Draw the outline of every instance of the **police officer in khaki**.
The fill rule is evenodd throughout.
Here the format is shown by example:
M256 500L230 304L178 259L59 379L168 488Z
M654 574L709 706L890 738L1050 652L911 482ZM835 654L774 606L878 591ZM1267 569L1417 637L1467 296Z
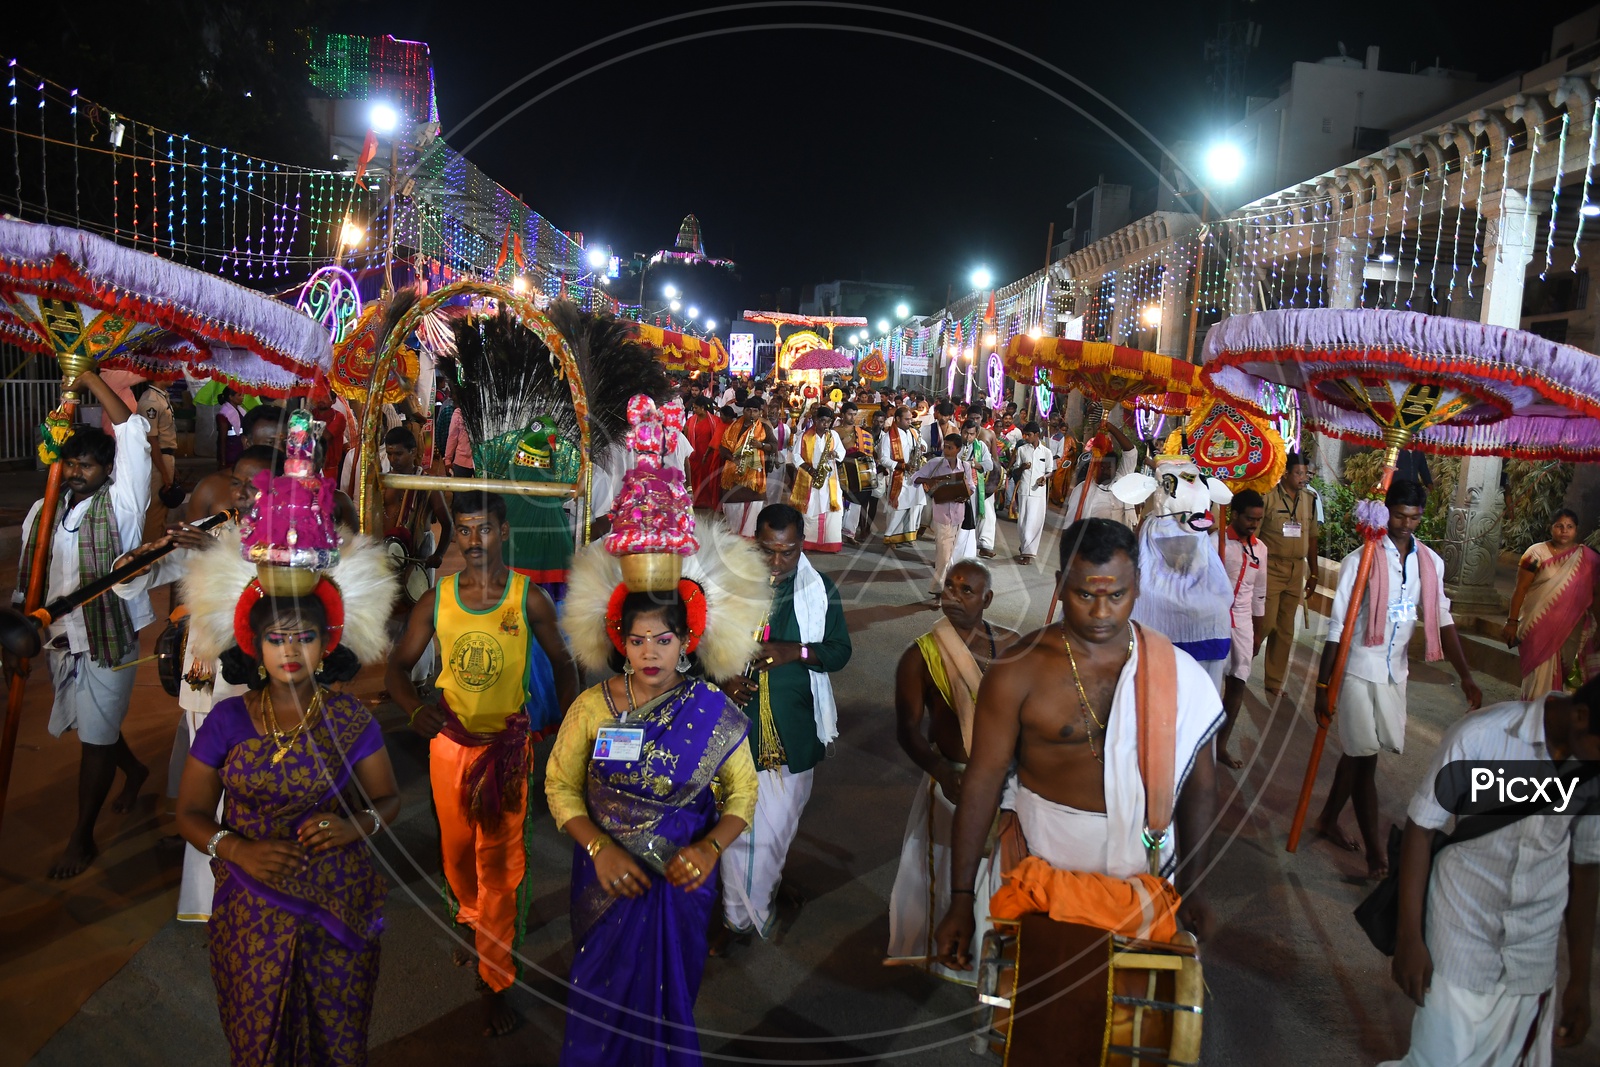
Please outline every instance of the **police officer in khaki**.
M1308 487L1311 475L1305 460L1300 453L1289 453L1281 482L1266 494L1266 511L1259 534L1268 547L1268 585L1264 625L1269 633L1266 639L1265 687L1268 698L1276 698L1283 688L1295 633L1295 619L1300 607L1316 588L1319 529L1316 516L1316 493Z

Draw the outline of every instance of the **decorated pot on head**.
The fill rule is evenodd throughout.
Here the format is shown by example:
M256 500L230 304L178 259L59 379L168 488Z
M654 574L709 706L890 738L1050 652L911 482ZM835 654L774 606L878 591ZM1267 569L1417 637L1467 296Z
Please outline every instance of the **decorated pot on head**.
M611 511L612 527L605 539L605 550L617 557L629 592L663 592L675 589L682 575L682 558L698 551L690 497L682 472L663 464L662 456L684 421L682 401L676 399L659 408L649 396L639 395L629 400L628 411L631 427L626 442L637 458L636 466L625 474Z
M318 474L314 462L315 444L312 419L303 409L291 414L286 442L285 474L274 477L270 471L259 472L254 479L259 494L249 513L240 519L241 555L256 566L257 580L265 593L272 596L302 596L313 592L323 572L334 566L339 560L339 537L335 524L335 499L333 485Z

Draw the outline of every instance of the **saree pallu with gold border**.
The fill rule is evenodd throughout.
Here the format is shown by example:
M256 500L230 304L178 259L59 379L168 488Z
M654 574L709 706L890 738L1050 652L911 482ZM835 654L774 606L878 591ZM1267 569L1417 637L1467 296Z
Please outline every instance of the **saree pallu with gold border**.
M213 859L216 888L209 928L211 968L233 1067L283 1067L287 1065L364 1065L367 1061L367 1031L378 972L379 942L386 883L374 867L367 843L360 841L309 857L307 868L269 887L233 865ZM344 817L351 808L339 796L350 782L354 765L383 747L381 731L366 707L348 695L329 695L320 721L281 755L273 741L254 733L241 697L221 703L201 729L235 727L219 771L226 794L222 825L251 840L293 840L303 822L329 815ZM219 739L195 738L196 758Z
M707 834L719 818L711 784L723 764L745 741L750 721L718 690L702 682L690 682L627 715L626 725L644 728L644 745L638 761L589 760L586 795L589 818L644 866L652 884L642 898L608 897L598 880L593 862L584 849L575 845L571 911L575 950L561 1063L565 1067L686 1067L702 1063L692 1013L706 962L708 922L720 896L716 871L692 893L670 885L661 871L677 850Z
M1545 543L1537 543L1525 553L1520 565L1537 575L1524 600L1518 634L1518 652L1523 676L1522 699L1533 699L1564 685L1563 648L1575 632L1584 631L1574 668L1578 684L1593 676L1593 620L1592 611L1597 573L1600 569L1600 554L1581 544L1554 554Z

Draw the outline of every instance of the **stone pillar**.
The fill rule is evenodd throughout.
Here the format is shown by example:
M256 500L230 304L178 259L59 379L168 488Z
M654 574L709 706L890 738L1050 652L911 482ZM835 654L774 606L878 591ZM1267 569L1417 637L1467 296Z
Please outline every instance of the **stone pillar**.
M1469 457L1462 460L1458 484L1448 512L1445 541L1439 548L1446 565L1446 589L1458 612L1495 615L1505 611L1506 603L1493 584L1499 556L1504 497L1500 484L1502 461L1499 457ZM1479 322L1519 329L1525 277L1537 243L1537 221L1544 205L1514 189L1505 189L1490 203L1485 204L1486 230L1483 254L1486 269Z
M1187 271L1181 269L1182 261L1176 254L1175 247L1170 246L1162 258L1160 305L1161 314L1156 350L1160 354L1180 359L1185 356L1189 332L1193 327L1189 319L1196 310L1189 307L1194 281L1191 268Z
M1358 306L1367 252L1367 239L1352 232L1340 232L1323 246L1327 307L1331 309L1352 309ZM1315 436L1317 453L1313 474L1330 483L1341 482L1346 445L1338 438L1319 432ZM1355 224L1345 223L1347 229ZM1354 487L1361 491L1368 487Z

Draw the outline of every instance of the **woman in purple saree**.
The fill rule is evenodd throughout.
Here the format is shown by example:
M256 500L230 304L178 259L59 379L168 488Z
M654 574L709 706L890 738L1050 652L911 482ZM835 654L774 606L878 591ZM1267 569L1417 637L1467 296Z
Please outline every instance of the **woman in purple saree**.
M317 595L292 600L261 597L248 612L253 656L232 648L223 657L225 675L235 683L250 679L254 691L219 703L196 734L181 781L177 828L190 843L210 853L217 882L209 930L211 967L233 1067L366 1064L367 1029L378 970L378 943L386 885L374 867L366 841L399 813L398 791L377 722L358 700L325 690L318 679L348 678L360 664L344 648L322 655L331 643L327 609ZM352 803L342 796L354 780L363 799ZM222 820L214 818L225 789Z
M681 594L632 593L623 598L614 631L623 651L612 659L621 674L585 691L567 712L550 758L546 787L551 813L575 843L571 912L575 948L561 1065L574 1067L685 1067L701 1062L692 1011L704 970L710 914L719 901L718 858L749 823L755 804L756 776L746 740L749 720L716 688L689 675L697 634Z

